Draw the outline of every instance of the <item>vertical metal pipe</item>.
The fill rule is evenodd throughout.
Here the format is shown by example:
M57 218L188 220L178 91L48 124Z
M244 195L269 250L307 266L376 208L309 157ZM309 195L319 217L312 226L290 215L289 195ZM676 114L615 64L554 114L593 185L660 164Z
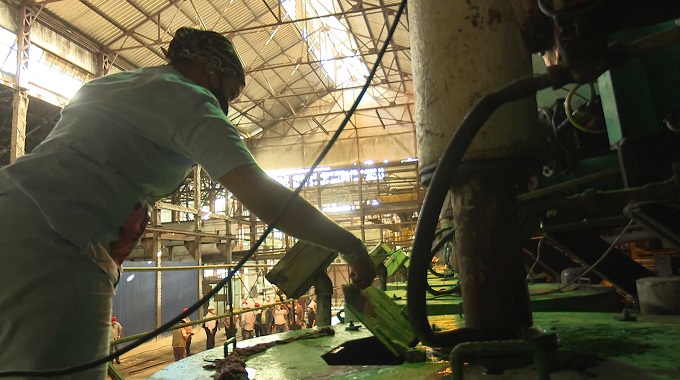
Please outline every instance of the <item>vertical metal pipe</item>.
M516 187L511 168L503 167L500 162L492 169L478 167L468 171L467 175L455 183L453 190L456 195L453 202L459 270L466 327L474 327L489 331L519 332L531 326L532 322L521 244L521 231L516 215L514 199Z
M316 303L317 301L317 326L322 327L331 325L331 298L333 294L333 288L332 281L326 273L321 273L314 280L315 293L317 296Z
M151 219L152 225L154 228L152 244L153 249L151 253L156 260L156 266L161 268L162 260L162 255L158 255L162 248L160 231L157 229L161 226L160 219L160 209L154 208L151 213ZM156 274L156 313L156 327L161 326L162 322L162 271L157 271Z
M506 162L521 162L538 154L541 140L537 128L535 99L528 99L501 106L484 125L473 141L464 158L465 163L461 168L467 175L457 177L452 190L456 238L467 327L476 327L488 330L520 330L532 325L519 240L521 232L517 223L514 205L515 186L522 175L521 164L508 169ZM484 96L519 78L530 76L532 72L530 55L525 46L516 12L520 1L490 0L480 2L464 1L420 0L409 3L410 38L414 75L420 179L427 185L440 157L456 128L475 103Z

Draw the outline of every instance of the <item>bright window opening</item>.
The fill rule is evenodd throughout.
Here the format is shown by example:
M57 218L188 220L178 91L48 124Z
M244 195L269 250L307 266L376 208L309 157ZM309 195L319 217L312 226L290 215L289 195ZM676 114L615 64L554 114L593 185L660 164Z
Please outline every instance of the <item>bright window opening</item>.
M302 30L302 37L307 40L310 53L320 60L327 76L339 87L348 87L363 84L369 72L365 63L359 54L360 50L349 29L341 20L331 15L340 12L336 0L281 0L282 5L286 12L286 16L292 19L316 17L305 24L307 28Z

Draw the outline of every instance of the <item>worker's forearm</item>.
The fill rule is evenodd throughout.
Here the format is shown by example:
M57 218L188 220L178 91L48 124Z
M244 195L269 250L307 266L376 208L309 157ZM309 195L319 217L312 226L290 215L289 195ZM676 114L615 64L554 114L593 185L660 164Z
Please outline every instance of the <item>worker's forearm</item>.
M344 255L350 255L354 253L360 252L363 248L362 242L350 232L339 226L328 218L320 211L298 196L289 209L284 214L277 226L281 230L303 240L322 246L340 253Z
M301 197L297 196L276 224L276 228L299 239L336 251L344 255L350 255L354 253L361 252L363 248L362 242L350 232L339 226L314 207ZM277 191L279 200L288 200L292 192L287 189L283 188ZM259 216L265 221L269 223L277 215L273 212L265 212L266 215Z
M257 165L246 165L228 172L219 181L236 196L247 209L256 215L267 224L273 224L278 229L299 239L339 252L348 262L354 257L365 255L365 249L362 242L352 234L329 219L319 210L314 207L298 195L291 201L292 191L270 178ZM285 206L285 211L277 221L275 220Z

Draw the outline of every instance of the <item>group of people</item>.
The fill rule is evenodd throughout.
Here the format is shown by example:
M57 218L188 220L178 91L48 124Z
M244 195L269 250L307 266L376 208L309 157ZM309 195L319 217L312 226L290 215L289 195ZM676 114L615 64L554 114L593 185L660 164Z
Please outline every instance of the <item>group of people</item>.
M252 307L246 300L240 305L244 312L234 317L234 329L231 328L231 320L228 316L222 319L228 339L235 336L239 328L241 337L244 340L267 335L305 328L312 328L316 326L316 303L312 300L308 301L304 298L294 302L280 304L279 296L276 299L276 304L271 304L269 297L265 302L272 305L268 307L262 308L259 302L255 302Z
M246 300L242 304L242 309L246 311L234 317L234 321L241 331L242 340L278 333L305 328L312 328L316 326L316 304L314 300L301 299L295 302L280 304L280 297L276 297L276 304L262 309L257 301L252 308ZM191 355L191 344L194 333L190 318L186 317L178 323L185 326L173 330L172 339L172 348L175 361L178 361ZM204 322L202 327L206 334L206 350L214 348L215 344L215 337L219 327L218 321L215 319ZM111 320L111 342L121 338L122 333L122 326L114 315ZM221 319L228 339L235 336L237 328L231 329L231 319L227 317ZM216 318L215 307L210 305L205 319ZM111 354L116 352L116 345L111 343ZM119 365L121 360L117 356L114 360ZM185 312L188 308L184 308L181 312Z
M255 301L253 309L245 300L241 305L244 312L234 317L235 324L240 328L242 340L305 328L312 328L316 326L316 304L314 300L301 299L295 302L281 304L278 296L275 304L266 308L261 308L259 303ZM172 348L175 361L178 361L191 355L191 344L194 333L190 318L186 317L178 323L185 326L173 330L172 339ZM215 344L215 337L219 327L218 321L215 319L204 322L202 327L206 334L206 350L214 348ZM111 342L120 339L122 334L122 326L114 315L111 320ZM221 319L228 339L236 335L236 328L231 329L230 317ZM211 304L205 317L207 319L216 317L215 308ZM111 343L111 353L115 353L117 349L116 345ZM120 360L117 356L113 361L120 365ZM181 312L185 312L188 308L184 308ZM296 307L293 312L293 303Z

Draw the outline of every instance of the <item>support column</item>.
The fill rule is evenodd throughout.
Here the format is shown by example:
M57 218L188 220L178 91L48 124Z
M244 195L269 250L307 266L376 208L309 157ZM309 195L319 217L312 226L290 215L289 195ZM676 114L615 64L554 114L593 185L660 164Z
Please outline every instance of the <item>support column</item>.
M521 330L532 325L519 240L521 234L514 205L515 185L521 180L529 161L540 153L541 135L537 126L535 99L525 99L501 107L483 126L466 153L460 173L451 188L466 326L492 330ZM481 2L461 1L420 0L408 2L416 109L420 180L427 185L441 155L457 127L475 103L484 96L519 78L532 75L531 56L525 46L517 17L520 1L490 0Z
M193 196L194 200L194 207L198 213L194 218L194 226L195 232L201 232L203 222L201 210L201 166L195 166L193 170L194 172L194 192ZM195 234L195 241L196 245L195 257L198 266L203 265L201 247L201 235ZM204 275L203 270L199 270L198 279L198 292L197 296L199 300L203 296L202 291L202 286L204 279Z
M14 89L12 108L12 124L10 148L10 163L15 161L19 157L25 154L25 147L28 104L29 102L29 97L24 89Z
M158 252L161 252L161 234L159 230L161 224L160 219L160 208L154 208L151 213L151 223L154 228L152 243L152 254L155 259L156 265L157 267L161 267L162 261L162 255L158 255ZM156 316L156 327L159 327L162 323L162 271L156 271L156 308L155 312ZM157 336L156 340L158 340Z
M488 331L515 332L519 333L532 326L532 322L523 256L521 249L521 233L514 200L516 195L516 180L513 176L513 168L503 165L500 161L486 167L468 165L468 169L453 187L454 196L453 205L454 220L456 227L456 241L458 256L458 269L461 280L465 326L478 328Z
M13 98L12 115L12 125L10 147L10 163L15 161L19 157L25 154L25 147L27 115L29 99L25 89L28 82L28 68L30 43L31 29L32 25L36 18L37 14L34 9L25 5L21 7L20 15L20 19L18 23L17 44L17 60L15 78L15 86Z
M103 52L99 52L97 56L98 60L98 71L97 75L100 77L107 75L112 65L112 62L109 55Z
M332 302L331 298L333 294L333 285L329 276L325 273L320 273L315 279L313 284L315 288L317 307L317 326L322 327L331 325L331 312Z
M365 228L365 206L363 192L363 186L364 182L363 179L363 175L361 172L361 166L359 166L358 192L359 201L358 199L360 215L360 229L361 239L364 243L366 241Z

